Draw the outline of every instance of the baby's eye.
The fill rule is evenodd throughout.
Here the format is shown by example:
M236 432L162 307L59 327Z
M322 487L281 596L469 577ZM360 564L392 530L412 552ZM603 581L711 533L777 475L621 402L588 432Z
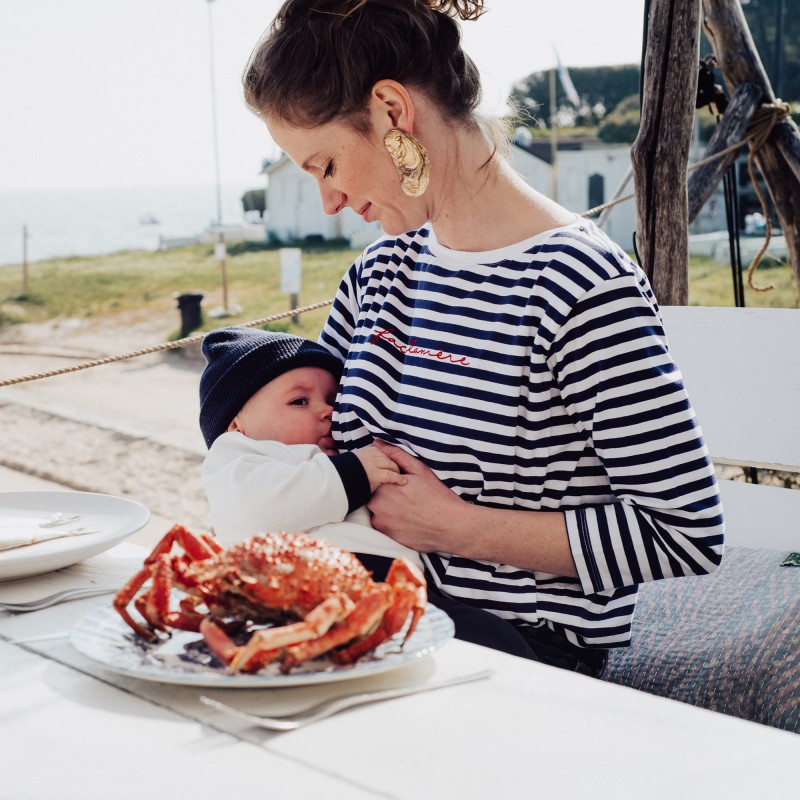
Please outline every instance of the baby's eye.
M325 169L323 177L328 178L333 175L334 171L333 161L331 160L327 165Z
M303 406L308 405L308 398L304 397L293 398L289 403L289 405L296 406Z

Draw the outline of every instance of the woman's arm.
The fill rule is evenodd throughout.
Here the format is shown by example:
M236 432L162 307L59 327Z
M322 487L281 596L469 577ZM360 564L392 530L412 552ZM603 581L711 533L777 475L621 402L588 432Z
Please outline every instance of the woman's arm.
M468 558L512 565L525 569L572 577L578 576L570 547L563 513L501 509L475 505L463 500L440 481L426 465L400 448L383 443L377 443L407 476L407 482L405 486L386 485L375 492L368 506L373 515L373 526L402 544L420 552L444 552Z
M410 546L568 576L577 574L585 594L605 592L663 578L707 574L719 565L723 548L723 520L713 467L679 373L668 352L660 320L647 297L623 274L588 290L554 331L548 362L569 421L589 442L584 469L601 470L608 478L608 490L598 493L596 484L589 484L584 499L566 497L560 512L490 508L461 503L443 486L436 488L436 476L425 471L413 473L403 489L385 488L373 499L374 525ZM571 476L579 490L581 475Z

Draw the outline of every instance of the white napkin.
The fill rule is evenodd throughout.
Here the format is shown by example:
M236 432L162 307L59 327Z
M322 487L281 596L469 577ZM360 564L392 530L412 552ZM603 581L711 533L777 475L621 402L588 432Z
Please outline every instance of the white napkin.
M16 548L67 536L71 536L94 532L78 526L79 516L66 517L62 514L56 514L49 517L6 517L0 518L0 551Z

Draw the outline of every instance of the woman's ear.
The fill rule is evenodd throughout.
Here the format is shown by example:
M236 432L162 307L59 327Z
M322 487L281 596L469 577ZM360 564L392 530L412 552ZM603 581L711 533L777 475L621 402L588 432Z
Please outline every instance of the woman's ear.
M413 135L415 109L413 99L409 92L402 84L390 79L383 79L373 86L370 97L370 111L375 128L381 135L394 127Z

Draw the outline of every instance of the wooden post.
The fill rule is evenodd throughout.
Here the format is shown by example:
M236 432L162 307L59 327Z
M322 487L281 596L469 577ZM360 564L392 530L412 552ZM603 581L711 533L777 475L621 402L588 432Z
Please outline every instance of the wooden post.
M659 303L665 305L686 305L688 301L688 204L687 171L697 89L699 57L699 0L651 0L646 27L646 51L643 66L643 91L640 130L631 153L636 201L637 229L636 243L640 261Z
M226 248L224 234L220 232L218 236L218 240L215 249L215 254L219 262L221 271L223 303L222 307L224 312L228 313L229 309L227 276L226 265Z
M785 239L790 260L794 268L796 285L800 287L800 131L788 116L774 126L769 137L756 154L755 159L769 190ZM754 84L761 89L763 103L774 103L776 99L755 46L740 4L737 0L702 0L704 28L720 65L726 86L732 94L738 85L746 82Z
M22 292L23 296L27 296L29 289L29 280L28 259L27 250L28 234L27 225L23 225L22 234L22 241L23 261L22 265L23 271L23 281Z
M743 83L737 86L721 120L710 140L704 153L705 158L720 152L738 143L743 143L742 147L698 168L691 173L688 180L689 206L689 224L693 221L706 202L710 198L719 182L737 158L741 155L748 153L745 135L752 116L760 102L762 93L758 86L748 83Z
M554 202L558 202L558 165L557 140L558 138L556 118L557 114L556 93L556 69L554 66L550 71L549 77L550 131L551 168L550 170L551 180L551 198Z

